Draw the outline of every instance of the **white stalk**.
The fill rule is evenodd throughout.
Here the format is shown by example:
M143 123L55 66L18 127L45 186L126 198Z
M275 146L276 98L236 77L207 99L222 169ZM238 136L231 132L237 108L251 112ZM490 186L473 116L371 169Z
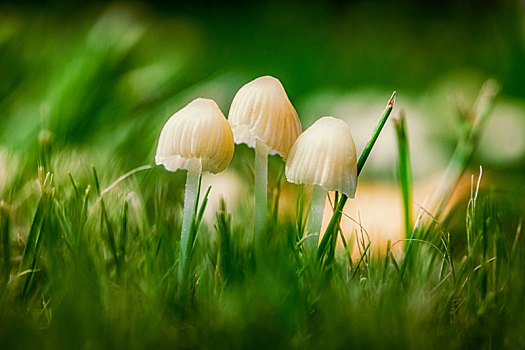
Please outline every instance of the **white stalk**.
M265 143L256 138L254 174L254 178L255 216L255 226L256 242L260 242L261 236L266 225L267 197L267 183L268 161L268 148Z
M187 176L185 188L184 208L183 215L179 256L179 265L178 274L180 284L184 283L187 267L188 269L190 251L189 242L192 223L194 219L194 213L201 169L200 163L199 159L190 159L188 162Z
M315 249L318 245L319 238L322 224L322 221L326 199L327 191L321 187L314 185L313 188L311 203L308 218L307 234L309 237L304 241L308 249L311 250Z

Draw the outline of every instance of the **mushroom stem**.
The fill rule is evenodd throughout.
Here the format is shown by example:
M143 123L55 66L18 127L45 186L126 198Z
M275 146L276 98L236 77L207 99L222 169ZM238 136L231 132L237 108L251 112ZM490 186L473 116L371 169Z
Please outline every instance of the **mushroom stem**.
M254 186L255 208L255 228L256 242L258 243L262 238L262 233L266 225L267 197L267 183L268 161L268 148L265 143L258 139L256 139L254 172Z
M187 273L189 266L189 260L191 253L192 238L190 241L190 236L196 208L197 195L199 184L199 179L201 171L201 167L199 159L191 159L188 161L187 176L185 190L184 207L179 256L179 266L178 273L179 283L181 284L185 283Z
M309 214L308 217L308 224L307 231L308 237L305 242L307 248L310 250L317 248L320 233L322 224L322 219L323 217L327 191L319 186L313 186L313 189Z

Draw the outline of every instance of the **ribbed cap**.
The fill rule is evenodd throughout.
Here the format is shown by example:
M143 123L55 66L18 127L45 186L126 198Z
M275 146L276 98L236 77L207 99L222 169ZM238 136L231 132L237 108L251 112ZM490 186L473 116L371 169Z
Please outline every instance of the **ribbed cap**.
M355 145L349 127L344 121L331 117L322 117L303 133L299 137L290 151L286 165L285 174L288 181L298 184L307 184L320 186L328 191L338 191L354 199L357 180L357 166Z
M234 154L234 144L232 130L225 117L215 102L210 99L198 98L174 114L166 123L161 132L155 159L157 165L162 164L169 171L175 171L179 169L187 169L189 159L200 159L202 172L208 171L214 173L222 172L229 164Z
M298 116L279 80L270 76L262 76L246 84L238 91L233 100L229 113L228 119L233 131L235 143L244 143L255 149L255 143L256 137L266 144L272 154L278 153L285 160L290 150L302 129Z

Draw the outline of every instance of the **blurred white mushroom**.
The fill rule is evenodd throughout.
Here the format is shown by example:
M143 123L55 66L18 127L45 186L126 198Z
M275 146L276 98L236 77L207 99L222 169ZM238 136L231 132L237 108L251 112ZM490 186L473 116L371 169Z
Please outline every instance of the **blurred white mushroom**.
M283 86L279 80L270 76L262 76L248 83L239 90L233 99L228 118L234 134L235 144L245 143L252 148L256 148L257 140L262 142L267 147L269 152L273 154L277 153L285 160L293 144L301 132L301 125L295 110L287 96Z
M313 125L300 135L290 152L285 172L287 180L294 183L314 185L308 224L308 234L313 237L308 244L316 247L321 227L321 222L327 191L339 191L350 198L354 198L357 181L357 161L355 145L349 127L344 121L331 117L324 117L316 121Z
M161 132L155 159L157 165L162 164L169 171L175 171L179 169L189 169L192 163L196 164L204 172L218 173L224 170L229 164L233 156L234 148L232 131L224 116L215 102L209 99L198 98L176 113L167 121Z
M181 234L181 245L179 257L179 282L184 283L189 265L189 258L194 237L189 237L193 218L196 196L199 189L199 179L202 172L218 173L224 170L229 164L233 156L234 150L233 134L229 124L217 105L213 100L198 98L176 113L168 120L161 131L155 160L157 165L161 164L169 171L175 171L179 169L188 169L186 182L183 219Z
M267 197L267 173L268 153L278 154L285 160L293 144L301 132L301 125L296 112L279 80L270 76L263 76L252 81L243 86L234 97L229 113L228 120L233 130L235 143L244 143L255 150L255 164L254 169L255 179L255 226L256 232L262 231L266 223Z
M221 199L224 199L228 206L228 210L234 213L240 201L240 196L245 186L243 179L233 170L228 169L219 174L205 174L202 178L202 183L201 200L204 195L204 189L211 185L211 190L209 194L205 214L204 212L203 220L209 223L214 223L216 219L216 214L220 207L220 203Z

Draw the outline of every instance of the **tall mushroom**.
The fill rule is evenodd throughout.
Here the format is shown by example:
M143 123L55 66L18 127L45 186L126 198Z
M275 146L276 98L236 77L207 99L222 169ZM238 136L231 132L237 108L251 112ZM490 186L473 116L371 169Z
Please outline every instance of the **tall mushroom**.
M270 76L263 76L252 81L243 86L234 97L229 113L228 119L233 131L235 143L244 143L255 150L254 178L255 188L255 227L256 235L260 237L266 223L267 197L267 174L268 154L278 154L285 160L293 144L301 132L301 125L297 114L279 80Z
M162 165L169 171L175 172L179 169L187 169L187 175L185 194L179 260L179 282L184 280L189 268L189 260L191 249L191 243L190 235L199 182L202 172L218 173L223 171L229 164L233 156L234 146L232 130L225 117L215 102L210 99L198 98L193 101L170 117L161 131L155 159L156 165Z
M301 134L293 146L288 156L285 172L287 180L293 183L314 185L308 221L308 226L307 230L310 238L307 245L314 248L317 244L321 227L327 191L338 191L349 197L354 198L357 181L357 165L355 145L349 127L344 121L331 117L323 117Z

